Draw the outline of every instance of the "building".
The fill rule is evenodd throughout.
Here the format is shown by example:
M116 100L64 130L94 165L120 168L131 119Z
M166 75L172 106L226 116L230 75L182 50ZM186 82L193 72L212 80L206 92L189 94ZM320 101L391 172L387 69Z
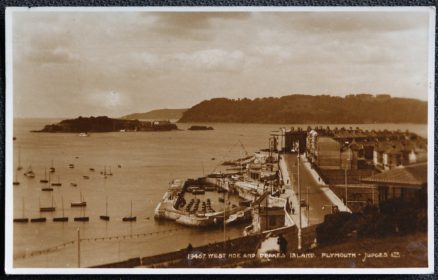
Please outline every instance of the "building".
M304 130L301 128L296 128L292 127L290 131L285 131L284 136L284 151L288 153L293 152L298 152L298 149L301 154L305 152L307 148L306 149L307 143L306 143L308 132L309 131Z
M427 162L423 162L406 166L399 166L381 173L361 179L362 183L372 184L376 185L379 195L379 203L392 199L399 199L405 202L412 203L421 207L427 207Z
M376 168L382 171L387 170L403 165L407 165L420 162L427 162L427 142L423 139L416 139L414 140L393 140L378 142L375 144L375 148L373 152L373 162Z

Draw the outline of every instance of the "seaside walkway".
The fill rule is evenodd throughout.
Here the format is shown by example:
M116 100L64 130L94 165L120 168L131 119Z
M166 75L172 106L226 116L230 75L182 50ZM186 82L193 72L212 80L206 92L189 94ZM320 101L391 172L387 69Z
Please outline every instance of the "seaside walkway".
M302 211L308 219L308 225L318 224L324 222L324 216L331 213L332 208L331 206L336 204L328 197L327 192L328 187L314 176L311 172L309 164L305 162L304 157L300 157L300 175L301 195L301 199L307 202L309 207L303 207ZM297 173L298 158L296 152L291 154L286 154L282 155L286 163L290 178L293 192L298 196ZM297 203L293 204L297 212L299 207Z
M289 215L292 219L296 225L299 225L299 207L298 209L299 201L295 191L294 193L294 191L292 185L292 181L290 175L291 174L285 159L284 159L282 154L279 164L282 177L285 187L285 193L281 195L281 198L288 199L294 209L293 213L289 213ZM301 223L302 227L306 227L308 224L308 220L305 212L303 211L302 210L301 216L302 220Z

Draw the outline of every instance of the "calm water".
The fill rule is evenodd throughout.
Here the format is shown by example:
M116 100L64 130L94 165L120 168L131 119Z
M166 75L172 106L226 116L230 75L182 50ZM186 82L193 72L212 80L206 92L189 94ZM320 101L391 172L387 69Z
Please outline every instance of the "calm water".
M14 167L17 167L19 157L24 169L16 174L21 185L13 187L14 205L13 217L22 217L24 204L24 215L29 218L39 217L39 206L51 206L53 196L56 212L42 214L49 219L46 223L36 224L13 224L14 257L77 239L77 228L80 228L82 238L92 238L166 231L173 228L178 230L137 238L106 241L81 241L81 266L89 266L126 259L131 257L146 256L185 248L189 242L196 246L224 239L224 234L222 229L212 229L206 230L183 227L170 222L156 222L153 217L153 211L173 178L194 178L212 172L220 162L244 156L245 154L238 141L242 142L249 154L267 146L269 134L278 129L281 125L239 124L210 124L216 129L212 131L186 131L122 133L109 133L93 134L89 137L79 137L75 134L59 134L31 133L30 130L40 129L46 124L56 122L60 120L27 119L14 120L14 135L17 139L14 143ZM77 267L77 245L70 245L57 251L25 258L19 258L14 261L14 267ZM400 125L353 125L368 129L407 129L427 137L427 126L406 124ZM53 193L41 191L42 184L38 181L44 177L44 169L50 167L52 160L56 169L51 181L57 182L59 177L62 187L54 187ZM91 218L89 223L73 222L73 217L84 214L83 210L70 207L70 202L79 200L81 192L87 204L85 214ZM62 216L62 200L64 204L64 212L71 220L67 223L52 223L52 217ZM131 223L121 222L122 217L130 214L131 200L133 207L133 215L137 215L137 222ZM238 236L242 231L242 226L227 228L226 237ZM112 221L108 222L99 220L99 216L105 213L106 197L108 201L108 211ZM37 176L33 179L29 179L22 175L30 164ZM100 173L106 166L115 175L104 178ZM191 124L177 124L182 129L187 129ZM70 163L76 164L74 169L67 168ZM84 174L90 176L89 180L82 179ZM77 183L78 187L70 187L71 182ZM90 172L88 168L94 168L96 172Z

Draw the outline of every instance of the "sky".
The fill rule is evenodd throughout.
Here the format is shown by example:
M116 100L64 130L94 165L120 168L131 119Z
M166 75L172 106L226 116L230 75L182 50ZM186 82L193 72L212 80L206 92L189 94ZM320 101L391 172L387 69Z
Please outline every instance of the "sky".
M425 11L371 12L130 12L81 12L15 11L12 16L13 94L14 117L48 117L55 118L104 115L118 117L132 113L164 108L189 108L204 100L218 97L237 98L277 97L292 94L328 94L338 96L361 93L382 94L427 100L428 34L429 13Z

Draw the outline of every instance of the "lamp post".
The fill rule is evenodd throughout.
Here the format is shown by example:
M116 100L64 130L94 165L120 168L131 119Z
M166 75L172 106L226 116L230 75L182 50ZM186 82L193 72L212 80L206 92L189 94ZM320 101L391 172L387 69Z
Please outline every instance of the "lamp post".
M301 250L302 246L302 242L301 229L302 225L301 200L301 194L300 175L300 148L298 144L297 164L297 183L298 187L299 205L299 218L298 237L298 250Z
M80 235L80 230L78 227L77 232L77 246L78 244L77 251L78 249L77 254L78 269L79 268L81 267L80 260L80 240L81 242Z
M309 211L310 213L309 197L309 186L306 186L306 202L307 216L308 220L307 218L308 223L307 221L307 226L311 225L310 224L310 215Z
M350 153L349 155L348 153L348 157L346 161L345 168L345 206L347 209L348 205L348 189L347 174L348 164L350 159L349 158Z

